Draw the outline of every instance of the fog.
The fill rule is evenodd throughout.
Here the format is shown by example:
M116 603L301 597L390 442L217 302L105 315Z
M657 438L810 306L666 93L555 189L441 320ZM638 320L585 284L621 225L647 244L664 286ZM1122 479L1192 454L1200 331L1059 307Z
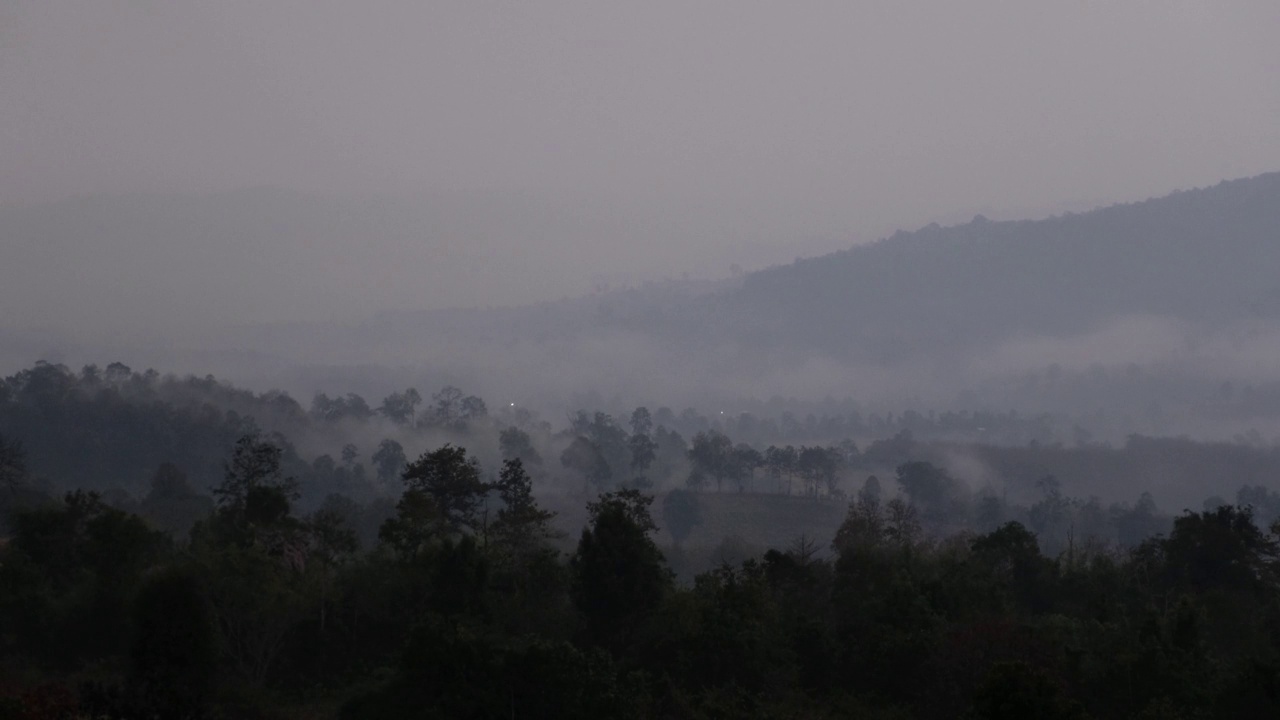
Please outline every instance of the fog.
M960 717L1277 717L1280 562L1280 4L1273 0L876 0L829 2L420 2L0 0L0 668L0 708L79 717Z
M649 3L627 8L568 2L482 6L465 2L417 4L7 2L0 12L0 197L9 226L14 207L105 194L144 214L165 201L120 194L252 192L270 188L311 195L351 222L309 252L287 233L234 239L171 228L165 245L214 244L272 270L252 279L252 302L290 320L328 319L340 302L315 302L308 288L333 285L338 266L356 278L333 292L359 308L510 304L581 294L599 284L691 275L715 277L877 238L900 228L966 219L978 212L1000 219L1037 216L1157 195L1280 167L1280 89L1274 81L1280 62L1271 34L1280 13L1271 2L1067 3L1034 6L985 1L966 3L816 3L797 8L767 3ZM220 309L222 283L192 281L233 271L177 255L154 263L172 284L133 281L148 305L193 292L195 305ZM25 316L69 293L83 304L117 300L93 282L4 297L10 316ZM38 319L78 330L105 322L68 304ZM110 273L92 254L67 249L56 256L84 278ZM236 305L202 314L180 303L171 309L204 320L258 320L257 311ZM269 192L262 202L288 229L307 211ZM379 223L374 197L420 208ZM4 280L11 286L30 250L9 247Z
M662 3L414 4L5 2L0 9L0 364L10 373L42 358L75 366L112 361L229 378L260 390L386 392L409 383L460 386L571 411L579 399L742 406L772 398L854 398L877 407L986 407L1089 412L1115 398L1114 388L1049 392L1026 377L1108 377L1129 367L1147 368L1191 398L1224 382L1273 383L1274 323L1228 303L1211 319L1164 300L1203 280L1181 269L1201 263L1173 246L1143 258L1168 258L1170 282L1133 303L1119 290L1072 295L1043 281L1054 260L1009 260L1007 269L948 273L955 259L938 252L933 295L908 290L918 257L857 276L887 278L881 292L795 299L820 282L798 263L791 293L772 294L758 270L869 243L904 229L965 223L977 213L997 221L1060 216L1280 168L1280 53L1272 36L1280 15L1274 2L1069 2L1033 5L987 1L964 3ZM1085 285L1126 287L1132 274L1100 244L1075 250ZM1232 267L1266 267L1269 214L1222 233L1245 233ZM1210 242L1220 216L1185 205L1200 223L1187 241ZM1076 227L1124 239L1127 225L1098 217ZM959 302L960 288L998 280L1004 289ZM1240 292L1239 303L1269 303L1264 279ZM1150 388L1134 390L1126 408L1150 406ZM1164 428L1215 434L1190 419ZM1024 226L993 223L994 233L1021 234ZM1147 238L1163 238L1160 221L1144 225ZM974 223L946 238L988 231Z

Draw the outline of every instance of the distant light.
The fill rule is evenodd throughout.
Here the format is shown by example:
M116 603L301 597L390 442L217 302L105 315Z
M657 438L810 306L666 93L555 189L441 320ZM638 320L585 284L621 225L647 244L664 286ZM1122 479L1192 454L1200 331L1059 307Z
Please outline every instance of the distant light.
M516 404L513 402L509 404L511 407L515 407Z

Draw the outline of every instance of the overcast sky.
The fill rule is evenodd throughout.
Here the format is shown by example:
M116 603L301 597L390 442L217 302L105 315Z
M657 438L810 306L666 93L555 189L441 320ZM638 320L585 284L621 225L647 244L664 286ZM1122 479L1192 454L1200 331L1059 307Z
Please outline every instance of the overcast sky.
M1280 168L1280 3L1275 0L1006 0L844 2L357 2L217 2L0 0L0 204L30 204L98 193L223 191L267 186L310 192L416 198L446 193L525 198L656 234L598 231L583 241L548 242L548 252L589 257L586 275L607 276L639 256L619 245L655 242L649 273L677 275L684 268L722 274L737 257L748 266L925 224L983 213L1000 220L1138 199ZM538 288L498 300L525 300L580 290L570 285ZM475 304L478 298L461 292L429 302Z

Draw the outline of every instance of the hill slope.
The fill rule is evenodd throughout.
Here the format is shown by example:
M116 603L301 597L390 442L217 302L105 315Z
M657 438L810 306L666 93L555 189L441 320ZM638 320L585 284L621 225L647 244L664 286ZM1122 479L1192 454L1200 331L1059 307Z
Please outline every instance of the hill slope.
M1026 335L1066 336L1087 332L1114 318L1133 315L1172 317L1182 321L1220 323L1280 316L1280 172L1138 203L1037 221L991 222L979 217L967 225L899 233L880 242L753 273L741 286L699 302L684 315L678 330L687 334L709 332L745 345L807 347L843 358L889 361L1000 342Z

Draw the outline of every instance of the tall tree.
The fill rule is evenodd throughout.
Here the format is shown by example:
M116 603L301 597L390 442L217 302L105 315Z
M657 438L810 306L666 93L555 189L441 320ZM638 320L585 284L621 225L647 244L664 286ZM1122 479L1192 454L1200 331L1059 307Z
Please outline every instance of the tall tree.
M616 648L657 609L672 585L672 578L661 553L648 534L656 528L648 511L653 499L632 489L601 495L597 502L589 504L590 524L582 531L577 550L571 559L572 595L575 605L583 615L590 640Z
M771 446L766 449L764 458L765 466L770 477L778 485L779 491L785 490L786 494L790 495L792 482L797 468L798 452L795 447L788 445L784 447Z
M519 459L524 465L535 466L541 465L542 459L534 446L530 434L518 427L513 425L500 432L499 439L499 450L504 460Z
M586 483L602 490L607 487L613 474L609 464L598 446L586 437L577 436L560 456L561 463L565 468L575 471L581 475Z
M479 465L473 458L468 458L466 448L446 444L436 450L425 453L406 467L401 476L408 490L422 493L431 499L439 511L446 524L454 532L473 531L480 525L480 510L490 486L482 481Z
M212 490L218 508L213 529L222 542L234 542L242 544L268 543L279 549L290 540L286 536L294 529L291 516L292 505L299 497L297 479L283 475L281 465L282 447L255 435L245 435L236 442L231 459L224 464L224 481Z
M497 513L490 532L496 544L515 554L526 553L537 548L544 541L555 537L559 534L550 525L555 513L541 509L532 493L532 481L524 469L523 464L518 457L504 461L496 487L503 506Z
M416 418L416 407L422 402L422 398L416 389L411 387L404 391L390 394L383 401L377 412L398 424L410 425L414 423Z
M375 468L378 480L383 483L388 483L404 471L407 459L402 446L398 441L389 438L383 440L371 457Z
M737 464L734 457L732 440L715 430L696 433L687 454L694 471L715 480L717 491L721 490L723 481L735 477Z

